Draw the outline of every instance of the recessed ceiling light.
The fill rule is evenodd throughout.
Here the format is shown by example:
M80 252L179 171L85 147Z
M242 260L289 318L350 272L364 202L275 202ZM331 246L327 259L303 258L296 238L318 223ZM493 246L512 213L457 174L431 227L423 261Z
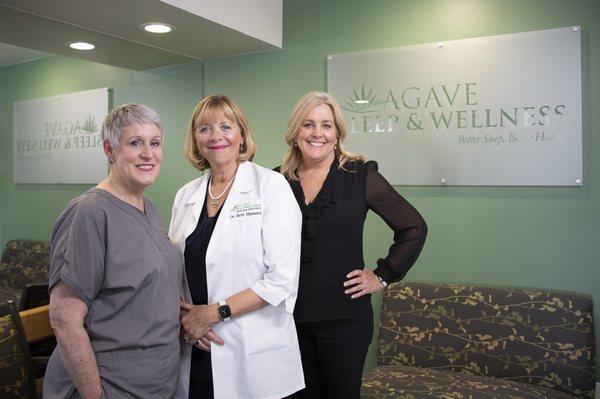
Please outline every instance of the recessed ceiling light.
M73 49L80 50L91 50L95 48L95 45L91 43L85 42L71 42L73 43L69 43L68 46Z
M161 23L148 23L140 25L140 28L148 32L155 33L167 33L171 32L174 28L173 26L167 24Z

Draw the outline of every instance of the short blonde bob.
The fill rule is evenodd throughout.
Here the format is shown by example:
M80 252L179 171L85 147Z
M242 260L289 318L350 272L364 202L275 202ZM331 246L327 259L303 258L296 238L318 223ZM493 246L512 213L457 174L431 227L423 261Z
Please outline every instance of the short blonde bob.
M337 147L334 151L339 164L339 168L343 169L346 162L353 161L365 162L365 157L358 155L354 155L348 152L343 149L343 142L347 134L347 126L340 107L336 100L329 93L319 92L310 92L302 97L295 106L291 114L285 136L285 140L288 145L288 149L283 159L281 167L281 173L287 178L291 180L299 180L298 169L302 163L302 154L299 148L295 144L301 128L307 116L312 109L319 105L324 104L330 107L334 117L334 121L338 136Z
M198 170L203 171L210 168L210 164L199 151L194 140L194 134L198 127L215 121L216 117L221 113L230 121L237 124L241 128L242 143L238 157L238 163L252 160L256 150L256 146L248 120L238 106L230 97L223 95L210 95L201 100L194 109L189 124L184 145L184 153L189 162Z

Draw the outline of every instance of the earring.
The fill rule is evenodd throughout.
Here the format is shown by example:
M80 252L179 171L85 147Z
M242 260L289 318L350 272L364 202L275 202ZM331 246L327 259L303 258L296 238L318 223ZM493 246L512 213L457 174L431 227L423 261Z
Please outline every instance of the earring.
M109 163L113 163L114 161L114 159L110 158L109 159Z
M294 144L294 148L295 146L297 149L298 145L296 141Z

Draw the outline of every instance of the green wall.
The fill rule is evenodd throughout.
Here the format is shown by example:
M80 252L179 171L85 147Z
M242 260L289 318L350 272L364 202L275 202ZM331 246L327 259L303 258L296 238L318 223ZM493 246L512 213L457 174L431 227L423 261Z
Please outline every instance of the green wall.
M165 120L167 133L165 162L161 177L148 193L159 205L167 222L175 189L197 174L181 157L184 130L190 111L203 93L220 92L231 95L245 110L253 126L259 147L256 162L269 167L278 164L285 149L282 137L289 112L297 99L310 90L322 90L326 87L325 56L330 54L578 25L582 25L583 76L584 186L579 188L475 187L402 187L398 188L423 214L430 228L428 241L418 262L408 275L409 279L510 285L560 289L585 293L600 301L600 170L595 161L600 157L600 1L561 0L284 0L284 50L205 61L203 83L201 62L142 72L137 72L60 57L54 57L0 69L0 240L2 244L13 238L47 239L53 222L68 200L89 187L80 185L13 185L12 180L12 102L107 86L113 89L113 104L136 101L155 107ZM385 224L371 215L365 230L365 258L370 266L386 251L392 236ZM370 369L376 362L371 350L366 366ZM374 304L379 305L381 296L374 296Z
M0 213L2 246L8 239L23 238L48 239L53 224L68 200L86 190L92 185L12 184L12 106L14 102L103 87L111 88L111 102L116 105L128 102L144 103L158 110L165 125L166 134L165 143L166 156L161 174L156 184L148 190L148 195L156 201L168 221L172 200L177 189L184 181L192 179L195 175L193 168L187 166L181 156L185 129L190 114L197 101L202 95L202 63L191 63L141 72L107 66L64 57L55 56L43 59L0 69Z

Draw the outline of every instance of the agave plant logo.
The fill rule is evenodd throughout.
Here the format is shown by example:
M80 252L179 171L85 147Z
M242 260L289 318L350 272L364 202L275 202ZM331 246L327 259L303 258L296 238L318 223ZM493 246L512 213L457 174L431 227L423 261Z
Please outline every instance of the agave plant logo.
M81 129L84 133L89 134L96 132L98 130L98 126L94 118L90 115L88 115L85 119L81 127Z
M357 113L368 113L377 111L380 104L384 102L378 98L377 94L373 92L372 88L368 89L368 93L366 90L364 85L361 85L360 93L357 92L357 90L353 90L353 94L349 96L347 100L344 105L341 105L342 108L350 112Z

